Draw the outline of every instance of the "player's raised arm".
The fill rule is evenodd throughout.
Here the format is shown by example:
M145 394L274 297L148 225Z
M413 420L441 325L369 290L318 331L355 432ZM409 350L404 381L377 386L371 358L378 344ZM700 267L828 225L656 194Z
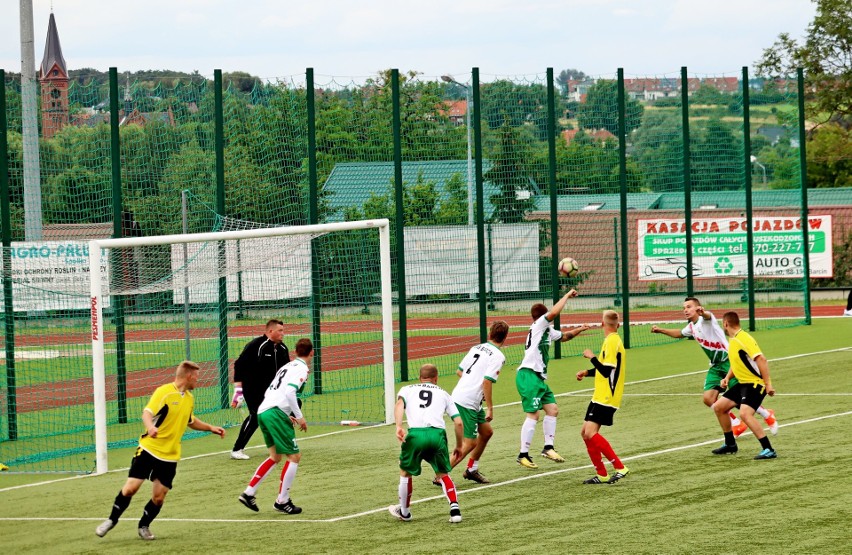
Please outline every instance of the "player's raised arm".
M564 308L569 298L577 297L578 293L575 289L571 289L548 311L547 316L547 320L552 322L561 312Z
M679 339L685 337L680 329L669 329L661 328L656 325L652 325L651 330L652 333L657 333L666 335L672 338Z
M565 342L575 338L583 332L591 329L591 326L586 325L582 325L578 327L573 327L567 330L562 332L562 337L561 341Z

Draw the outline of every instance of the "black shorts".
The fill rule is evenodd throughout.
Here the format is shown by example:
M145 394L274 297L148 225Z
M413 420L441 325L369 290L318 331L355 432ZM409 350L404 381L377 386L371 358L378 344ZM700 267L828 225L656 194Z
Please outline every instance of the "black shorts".
M613 423L613 419L614 415L617 410L616 408L599 404L594 402L590 402L584 420L593 422L603 426L611 426Z
M173 480L175 476L177 463L176 461L165 461L155 457L145 450L140 447L138 447L129 469L128 477L144 480L158 480L161 484L169 489L173 488Z
M761 405L766 395L765 387L759 384L739 383L733 387L728 389L723 395L723 397L735 402L737 407L743 404L757 410Z

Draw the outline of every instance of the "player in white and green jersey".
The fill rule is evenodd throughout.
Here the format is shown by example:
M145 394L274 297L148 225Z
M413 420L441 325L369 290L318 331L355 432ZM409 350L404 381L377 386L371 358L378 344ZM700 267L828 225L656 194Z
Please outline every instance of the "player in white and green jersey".
M660 333L673 338L684 338L694 339L700 346L711 362L705 379L703 401L706 406L711 408L725 388L720 385L730 369L730 362L728 356L729 343L724 331L714 315L709 311L705 310L696 297L687 297L683 304L683 313L688 322L682 330L660 328L656 325L651 328L652 333ZM778 424L774 416L774 412L761 406L757 411L764 419L773 434L777 434ZM729 412L735 436L739 436L748 429L745 423L741 422L733 412ZM728 388L735 386L737 382L735 378L728 384Z
M412 518L409 508L412 491L412 476L420 475L422 461L429 462L440 481L450 506L450 523L456 523L462 520L454 484L448 473L451 469L444 419L445 414L453 420L456 438L456 445L452 455L458 460L462 444L463 428L462 420L450 395L437 385L439 371L433 364L424 364L420 370L420 383L404 386L399 392L394 411L397 438L401 443L400 464L400 479L398 491L399 504L390 506L388 511L399 520L408 521ZM407 433L402 424L403 416L407 418L408 426Z
M577 296L576 290L571 289L549 310L541 303L534 304L531 308L532 324L526 340L524 357L516 375L516 385L526 417L521 429L521 445L517 463L526 468L538 468L529 455L529 450L535 431L541 409L545 412L543 424L544 440L543 456L556 462L564 462L563 458L555 451L554 445L558 407L553 394L546 382L550 343L557 341L568 341L589 328L585 325L565 332L556 329L550 325L563 309L568 299Z
M274 510L287 514L298 514L302 512L301 508L294 505L289 496L289 492L295 479L301 457L300 451L295 440L295 424L304 432L308 429L296 395L305 385L314 353L311 339L303 338L297 341L295 348L296 358L280 368L270 384L258 409L258 419L260 428L269 451L269 456L256 470L247 487L237 500L252 511L259 511L255 498L257 488L268 474L283 457L287 459L282 473L278 497L273 505Z
M493 323L489 331L488 342L472 347L460 363L457 372L459 380L452 393L452 398L463 421L464 435L460 457L450 459L453 469L466 455L471 454L462 478L480 483L490 483L479 471L479 462L487 444L494 432L490 423L493 419L493 409L492 386L496 383L506 358L500 349L507 338L509 327L505 321L499 320ZM483 400L486 406L483 411Z

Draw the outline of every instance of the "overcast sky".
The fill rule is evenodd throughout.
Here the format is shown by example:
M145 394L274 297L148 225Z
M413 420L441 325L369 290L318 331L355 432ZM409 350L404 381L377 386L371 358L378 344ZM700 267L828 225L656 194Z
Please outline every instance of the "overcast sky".
M480 67L481 77L537 75L552 66L556 72L573 67L592 75L610 75L623 66L626 76L676 74L686 64L691 74L738 74L742 66L751 66L782 31L801 39L816 10L811 0L240 0L149 0L145 2L119 2L112 0L33 0L36 66L42 58L49 15L52 4L68 69L91 67L104 71L115 65L119 70L170 69L212 75L213 70L244 71L265 78L303 75L306 67L313 67L317 75L366 77L386 68L413 69L429 77L448 73L466 80L471 67ZM20 73L19 0L0 0L0 68Z

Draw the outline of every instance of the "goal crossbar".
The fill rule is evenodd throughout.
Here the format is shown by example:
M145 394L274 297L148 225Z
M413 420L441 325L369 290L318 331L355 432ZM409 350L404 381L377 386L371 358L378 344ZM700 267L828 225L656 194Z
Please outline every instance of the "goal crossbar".
M211 242L311 234L318 235L339 231L377 229L379 237L381 290L382 350L384 417L386 423L392 423L395 390L394 381L392 305L389 220L385 219L368 220L299 226L289 226L220 232L93 240L89 242L90 291L91 308L90 323L93 363L93 385L96 457L96 475L108 471L105 354L103 315L104 297L103 286L105 269L101 265L101 249Z

